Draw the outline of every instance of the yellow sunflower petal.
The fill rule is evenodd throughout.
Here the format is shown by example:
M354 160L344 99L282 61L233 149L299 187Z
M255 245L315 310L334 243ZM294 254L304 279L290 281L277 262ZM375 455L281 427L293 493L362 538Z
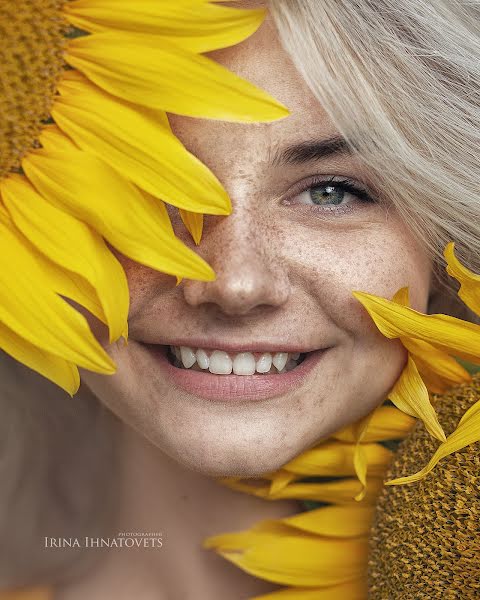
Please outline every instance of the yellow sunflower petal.
M192 53L154 36L141 36L131 33L104 32L81 37L71 40L66 53L66 60L103 89L119 97L134 103L186 116L245 122L272 121L287 116L289 111L265 92L205 56Z
M356 445L335 441L327 441L305 451L284 465L282 469L304 476L346 476L355 474L354 458ZM381 444L363 444L365 459L368 464L372 475L381 475L390 462L391 452Z
M270 494L270 485L262 486L256 486L250 485L235 478L222 478L218 482L234 490L250 494L264 499L273 501L279 499L295 499L312 500L320 502L342 504L355 503L354 497L362 490L362 486L356 478L341 479L319 483L292 483L283 488L275 494ZM382 488L382 480L379 478L369 478L367 481L367 490L364 500L365 504L370 504L375 503L379 492Z
M417 367L428 389L435 393L442 393L454 385L471 381L471 376L468 372L457 360L446 353L437 349L426 341L409 338L405 338L401 337L401 342L413 356Z
M15 359L29 367L53 382L63 389L72 396L77 392L80 384L80 379L77 367L73 364L63 359L37 347L19 336L0 321L0 348Z
M365 574L366 565L365 558L368 548L368 541L360 539L348 540L322 539L317 537L283 536L273 536L272 540L256 544L253 538L251 546L244 549L217 551L225 558L249 574L283 585L304 586L333 586L356 579Z
M249 37L257 30L266 15L264 10L247 10L226 8L206 1L176 0L172 2L160 2L156 0L137 0L133 3L124 6L118 11L118 0L96 0L94 5L88 0L77 0L67 4L64 9L69 21L76 26L86 31L99 32L107 30L130 31L169 38L171 42L191 51L201 53L234 45Z
M114 373L115 366L111 359L96 340L91 332L86 319L53 291L48 273L34 254L34 249L22 235L4 215L0 213L0 255L1 259L0 278L0 321L22 338L34 345L66 360L90 370L102 373Z
M454 354L468 361L480 363L480 326L448 315L438 314L424 314L387 299L362 292L353 292L354 296L359 300L366 309L383 335L389 338L397 338L408 337L423 340L433 345L434 347L450 354Z
M122 267L100 236L82 222L44 200L24 177L12 175L0 183L0 191L4 202L16 226L34 246L51 260L85 279L95 291L95 295L76 276L75 283L84 299L81 304L93 312L96 316L109 325L111 342L124 334L129 307L129 291L126 277ZM101 307L97 307L99 299ZM58 293L64 293L57 288Z
M351 538L349 537L368 536L374 512L373 507L365 507L356 505L348 506L340 506L332 505L306 511L293 516L284 518L280 520L281 522L304 531L315 534L328 537Z
M454 250L454 243L450 242L445 248L444 253L447 263L447 273L458 280L460 287L458 295L467 306L474 312L480 315L480 275L474 273L463 265L460 262L455 255Z
M293 481L297 478L297 474L282 469L280 469L271 475L271 481L269 493L272 495L276 494L288 484Z
M181 218L187 229L190 233L196 245L199 245L202 237L203 227L203 216L204 215L181 209L179 210Z
M439 422L438 417L431 403L428 391L422 379L419 374L413 358L409 355L407 364L388 397L399 409L410 415L421 419L432 436L442 441L446 439L442 428Z
M366 452L366 445L362 443L374 413L371 412L355 424L356 433L355 434L355 446L353 460L354 470L362 486L362 490L355 496L355 500L360 501L365 497L366 491L367 471L369 464L369 458ZM381 447L384 450L383 446L375 445L377 453ZM390 457L390 453L387 453L389 457L385 466L386 467Z
M159 111L134 106L101 90L76 71L66 73L58 87L61 94L56 100L51 112L58 126L68 134L80 148L102 159L123 175L151 194L175 206L197 212L226 215L231 212L231 203L227 193L213 173L184 147L159 118Z
M410 431L416 422L415 419L406 414L395 407L387 406L381 406L373 411L370 423L364 434L363 442L378 442L388 440L392 440L403 439ZM340 441L349 442L354 442L356 433L352 425L350 425L333 434L332 438Z
M406 477L399 478L386 482L386 485L395 485L415 482L423 478L431 472L440 460L453 453L473 443L480 441L480 401L469 408L462 417L457 427L437 449L427 465L417 473Z
M270 593L252 597L248 600L366 600L368 593L368 588L366 576L357 580L338 585L319 588L291 587Z
M243 550L255 544L274 541L281 537L290 536L288 537L297 536L304 539L311 539L310 535L302 531L298 531L274 519L267 519L256 523L250 528L246 530L229 532L218 534L205 538L202 543L203 548L225 551Z
M177 239L165 225L164 217L155 201L147 194L143 194L119 175L107 164L83 151L72 151L54 152L43 149L29 154L22 162L23 169L38 191L51 203L88 224L123 254L142 264L166 273L204 280L211 280L215 278L214 272L205 261Z

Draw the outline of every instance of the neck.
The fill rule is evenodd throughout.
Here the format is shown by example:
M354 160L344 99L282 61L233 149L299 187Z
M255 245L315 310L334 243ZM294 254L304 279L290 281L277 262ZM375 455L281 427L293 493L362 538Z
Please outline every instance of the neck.
M302 507L295 501L286 500L271 502L231 490L217 482L215 478L199 474L177 463L130 427L122 424L119 443L121 472L115 527L111 536L117 538L122 533L138 534L136 540L152 537L159 539L160 535L145 536L140 534L161 534L162 543L142 542L148 547L110 548L85 576L58 590L58 600L74 600L87 597L92 600L114 597L118 600L130 600L133 595L144 600L179 597L196 599L227 598L233 600L276 590L278 586L248 575L212 551L202 548L202 539L215 534L247 529L260 520L280 518L299 512Z

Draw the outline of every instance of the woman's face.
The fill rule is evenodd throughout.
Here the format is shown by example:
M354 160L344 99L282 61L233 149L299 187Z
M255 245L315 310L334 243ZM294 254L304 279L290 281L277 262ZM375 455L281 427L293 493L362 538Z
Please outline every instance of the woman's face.
M281 47L272 24L267 20L256 34L238 46L211 54L216 60L269 92L292 110L289 118L269 124L237 124L171 116L171 126L184 145L212 169L230 194L234 211L229 217L205 216L203 239L197 251L214 269L218 278L212 282L184 280L177 288L175 278L155 271L118 255L127 273L131 294L129 346L120 341L109 347L106 329L90 317L93 328L119 368L113 377L82 371L83 382L119 417L180 463L208 475L259 475L276 469L317 441L362 417L382 402L401 372L407 355L399 341L383 338L360 303L351 294L355 289L390 298L401 286L409 286L413 308L427 310L431 265L423 249L391 208L368 199L376 181L368 181L360 163L346 153L321 155L321 143L337 133ZM229 369L229 357L239 368L270 364L269 352L281 368L282 353L307 353L304 362L289 372L247 375L219 374L175 367L166 356L166 345L206 350L212 370ZM196 248L173 208L170 212L176 234L192 248ZM345 179L365 192L359 196L337 183Z

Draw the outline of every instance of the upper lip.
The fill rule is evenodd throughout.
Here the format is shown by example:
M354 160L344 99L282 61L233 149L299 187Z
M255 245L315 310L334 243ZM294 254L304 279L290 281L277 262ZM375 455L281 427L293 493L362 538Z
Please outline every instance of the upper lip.
M169 345L178 347L183 346L193 348L200 348L214 350L222 350L235 353L242 352L285 352L296 353L294 352L305 353L320 349L318 346L314 347L306 346L300 343L288 342L266 341L258 341L238 342L216 339L203 339L190 337L185 339L177 338L155 342L156 345Z

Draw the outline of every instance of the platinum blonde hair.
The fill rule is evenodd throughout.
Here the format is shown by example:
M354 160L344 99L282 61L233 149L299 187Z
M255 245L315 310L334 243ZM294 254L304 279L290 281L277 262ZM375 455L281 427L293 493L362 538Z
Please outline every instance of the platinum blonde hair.
M284 46L314 94L351 148L363 161L382 198L390 204L423 242L434 261L437 286L451 298L447 311L468 318L474 318L450 293L455 286L444 272L443 249L450 240L455 242L457 256L471 271L480 272L480 2L475 0L295 0L271 0L270 7ZM430 312L446 307L445 296L430 307Z
M380 191L425 244L435 261L438 282L443 285L444 298L450 285L444 275L442 252L447 242L455 240L458 256L466 266L480 274L480 156L480 2L471 0L272 0L270 8L286 50L337 128L367 166ZM68 572L68 565L80 565L78 554L45 552L42 536L73 536L87 529L101 536L111 496L105 495L115 478L115 418L84 387L72 400L57 388L8 357L0 355L0 475L2 483L0 491L0 588L40 582L52 583Z

